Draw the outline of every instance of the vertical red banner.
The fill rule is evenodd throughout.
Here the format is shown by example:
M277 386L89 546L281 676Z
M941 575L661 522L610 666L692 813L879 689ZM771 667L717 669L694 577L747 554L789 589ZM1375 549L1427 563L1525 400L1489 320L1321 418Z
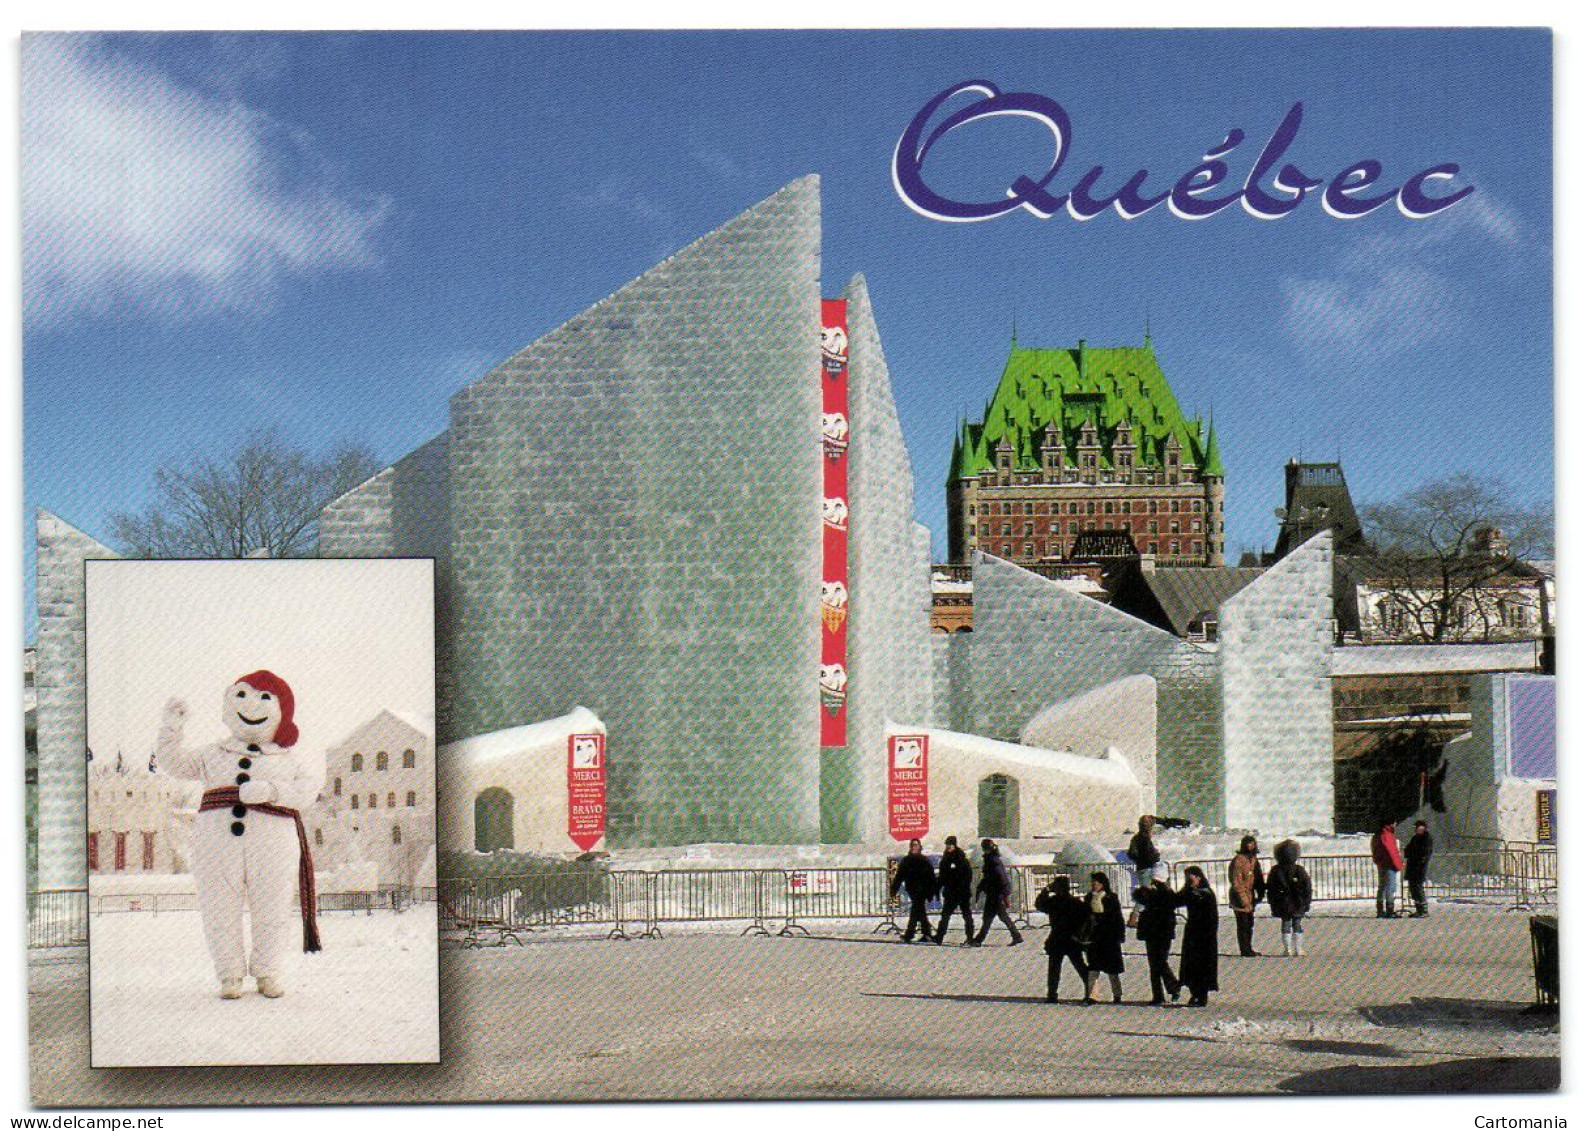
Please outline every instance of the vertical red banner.
M585 734L571 734L568 739L567 770L568 798L568 836L583 851L588 851L605 835L606 805L606 778L605 735L597 733Z
M847 740L848 655L846 631L849 599L847 566L849 514L847 456L850 431L847 381L849 354L846 300L822 300L821 336L823 487L822 509L821 658L818 680L821 708L821 746L843 747Z
M888 788L890 833L896 840L904 841L925 836L929 829L929 740L927 735L890 735L888 746Z

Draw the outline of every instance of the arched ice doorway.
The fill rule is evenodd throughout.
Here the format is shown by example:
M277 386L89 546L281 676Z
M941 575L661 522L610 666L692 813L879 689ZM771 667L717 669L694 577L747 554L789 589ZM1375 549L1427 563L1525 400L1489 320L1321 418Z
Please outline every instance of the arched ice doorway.
M475 847L478 852L489 852L514 848L513 825L513 797L506 789L493 787L480 792L475 799L474 808Z
M1002 774L993 774L979 781L977 798L978 812L978 836L983 838L1016 839L1020 836L1019 784L1016 778Z

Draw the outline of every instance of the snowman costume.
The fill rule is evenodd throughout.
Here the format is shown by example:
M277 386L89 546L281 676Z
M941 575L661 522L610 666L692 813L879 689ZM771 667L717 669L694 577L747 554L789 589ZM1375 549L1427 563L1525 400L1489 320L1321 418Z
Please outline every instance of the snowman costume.
M243 979L250 972L264 997L282 996L298 930L303 931L306 951L318 950L311 855L299 814L316 802L326 779L325 757L297 751L293 692L283 679L266 670L242 677L225 690L220 713L230 736L222 741L191 750L181 743L188 709L178 698L167 703L157 743L158 761L174 776L202 781L205 793L192 830L192 870L207 944L224 998L239 998ZM252 948L249 961L245 944L243 909L250 910ZM293 898L299 886L301 894L300 928Z

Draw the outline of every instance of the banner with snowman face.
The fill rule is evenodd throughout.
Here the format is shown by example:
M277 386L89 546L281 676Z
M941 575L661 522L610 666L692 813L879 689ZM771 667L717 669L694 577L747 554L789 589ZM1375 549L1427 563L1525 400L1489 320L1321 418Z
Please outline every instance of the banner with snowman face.
M888 757L888 790L890 835L899 842L922 837L929 831L929 739L927 735L890 735Z
M848 447L849 428L847 303L843 300L823 300L821 333L822 387L821 433L823 456L822 542L823 546L821 663L818 676L821 707L821 746L842 748L847 742L847 636L845 630L848 612L847 546L849 513L847 462L843 457Z
M589 851L604 837L606 818L606 778L605 735L598 733L570 734L568 741L567 782L568 786L567 833L571 840L584 851Z

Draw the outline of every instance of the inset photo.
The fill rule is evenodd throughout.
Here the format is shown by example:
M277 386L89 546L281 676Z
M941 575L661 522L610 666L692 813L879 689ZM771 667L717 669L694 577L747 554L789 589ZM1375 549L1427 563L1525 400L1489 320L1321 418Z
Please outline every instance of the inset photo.
M436 1062L439 1058L435 827L433 566L429 559L86 562L87 842L92 1067Z

